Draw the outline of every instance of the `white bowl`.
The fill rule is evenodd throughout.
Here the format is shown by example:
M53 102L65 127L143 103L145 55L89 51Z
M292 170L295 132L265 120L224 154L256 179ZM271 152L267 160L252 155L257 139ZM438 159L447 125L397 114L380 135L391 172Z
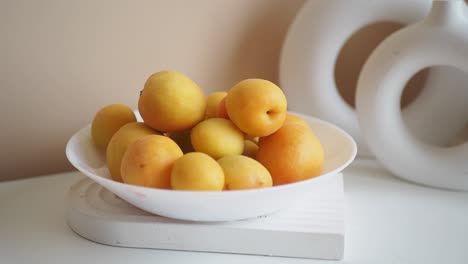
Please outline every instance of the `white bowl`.
M148 212L167 217L178 219L196 221L231 221L256 217L272 213L291 206L297 201L312 193L334 175L340 172L352 162L356 154L357 148L353 138L341 129L327 122L311 117L298 114L306 120L322 143L325 153L325 160L323 174L317 177L296 183L261 189L217 192L211 191L185 191L167 190L135 186L113 181L107 168L104 154L96 149L91 139L89 125L83 128L70 138L66 147L66 155L71 164L87 176L124 200L137 207Z

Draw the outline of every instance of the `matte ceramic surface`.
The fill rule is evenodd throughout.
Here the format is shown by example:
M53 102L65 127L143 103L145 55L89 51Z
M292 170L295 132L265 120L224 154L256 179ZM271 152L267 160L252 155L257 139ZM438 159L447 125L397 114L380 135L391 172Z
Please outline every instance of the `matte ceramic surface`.
M348 132L357 141L359 157L372 156L364 139L361 135L355 111L345 102L338 92L334 77L335 64L339 53L346 41L356 32L366 26L377 22L388 21L406 25L417 21L426 15L430 7L430 0L407 0L377 1L357 0L350 1L336 0L329 0L325 1L309 1L303 6L289 30L282 51L280 65L280 84L288 98L289 105L292 110L312 115L338 125Z
M315 118L298 114L308 122L323 145L325 152L324 170L322 175L311 179L296 183L263 189L251 190L216 192L200 192L167 190L139 187L112 181L106 165L104 155L97 150L92 142L90 134L90 127L86 126L71 137L66 148L66 154L71 164L90 178L131 204L148 212L172 218L197 221L226 221L250 218L271 213L291 206L296 202L317 190L328 181L332 179L334 175L340 172L352 162L356 154L356 145L352 137L338 127Z
M358 153L360 157L368 157L372 156L363 137L359 131L359 126L355 112L341 97L338 93L334 78L334 69L336 60L341 48L351 35L366 25L384 21L391 21L406 24L420 20L430 11L431 0L395 1L377 1L370 7L366 1L332 1L308 1L298 14L288 33L282 52L280 72L280 78L281 86L287 95L291 109L312 115L336 124L350 133L356 140L358 144ZM468 75L458 69L442 65L434 65L429 71L422 90L417 98L403 110L403 118L408 128L413 134L427 142L440 146L451 145L460 140L460 133L467 124L463 123L463 118L468 116L468 110L465 106L464 87L468 80ZM436 125L428 116L432 116L440 120ZM445 89L438 89L442 84Z
M440 147L432 144L428 144L413 134L404 123L399 106L402 89L409 78L421 69L435 65L444 65L454 67L468 74L468 19L465 2L459 0L452 1L434 1L432 10L426 18L419 22L393 34L383 41L371 55L365 64L358 82L356 106L360 125L362 132L373 152L383 165L397 175L408 180L431 186L460 190L468 190L468 141L452 147ZM468 97L468 88L466 84L457 96L466 101ZM426 117L436 124L443 122L428 111ZM463 111L459 121L460 125L466 124L468 116L463 116ZM444 83L440 85L439 89L445 89ZM450 108L450 101L445 106ZM465 112L468 105L465 103Z

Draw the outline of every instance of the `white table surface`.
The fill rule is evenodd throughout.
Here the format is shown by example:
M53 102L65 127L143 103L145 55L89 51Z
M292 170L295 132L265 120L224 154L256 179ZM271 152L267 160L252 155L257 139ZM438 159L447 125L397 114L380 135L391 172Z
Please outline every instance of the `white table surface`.
M345 257L340 263L425 263L468 263L468 193L433 189L409 183L392 176L373 162L359 160L344 171L346 206L346 232ZM69 172L23 180L0 183L0 263L153 263L306 263L335 263L331 261L241 255L111 247L91 242L73 233L67 226L65 217L66 207L66 195L70 186L85 176L77 172ZM219 238L221 243L228 238Z

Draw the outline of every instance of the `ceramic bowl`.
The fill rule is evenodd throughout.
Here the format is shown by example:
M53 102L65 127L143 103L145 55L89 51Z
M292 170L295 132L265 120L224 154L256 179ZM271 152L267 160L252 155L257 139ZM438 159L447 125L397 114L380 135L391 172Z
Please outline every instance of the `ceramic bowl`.
M112 180L105 161L105 156L95 148L90 135L90 125L83 128L71 137L66 147L66 155L71 164L88 177L129 203L141 209L154 214L176 219L196 221L229 221L252 218L272 213L276 211L290 207L297 201L318 190L337 173L339 173L351 163L355 157L357 148L353 138L336 126L324 121L308 116L298 114L306 120L323 145L325 153L325 161L322 175L310 179L295 183L261 189L216 192L212 191L187 191L167 190L134 186Z

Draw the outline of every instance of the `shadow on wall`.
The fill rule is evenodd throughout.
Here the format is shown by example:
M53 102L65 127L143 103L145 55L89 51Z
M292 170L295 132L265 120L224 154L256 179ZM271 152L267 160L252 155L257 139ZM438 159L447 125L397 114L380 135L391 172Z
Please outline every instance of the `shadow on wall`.
M218 52L223 54L211 54L214 56L224 56L221 67L215 68L210 77L198 80L202 88L208 93L218 90L227 90L241 80L248 78L263 78L278 83L278 73L279 55L286 32L295 15L305 1L303 0L286 1L278 0L268 1L251 1L251 6L242 17L242 21L239 21L236 30L232 36L223 36L233 42Z
M278 74L279 56L284 38L287 32L289 26L293 18L299 9L300 5L303 1L276 1L278 4L266 6L258 11L256 16L252 16L248 26L245 30L236 51L232 55L232 62L228 71L233 77L233 84L242 79L254 77L268 79L278 84Z

